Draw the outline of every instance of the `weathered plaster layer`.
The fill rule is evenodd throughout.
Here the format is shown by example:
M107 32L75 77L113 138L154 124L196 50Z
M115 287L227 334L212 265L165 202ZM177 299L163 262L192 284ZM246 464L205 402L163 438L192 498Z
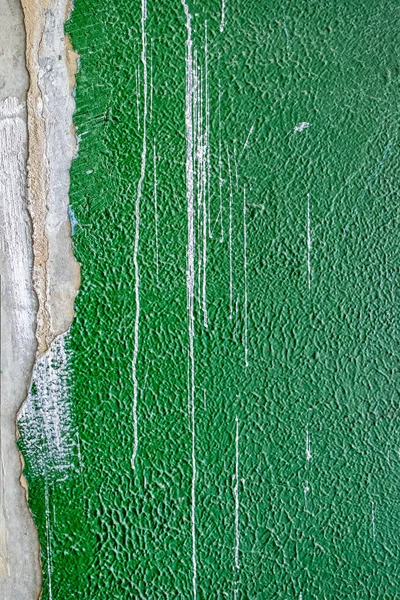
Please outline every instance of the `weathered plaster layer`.
M58 0L54 2L22 0L26 31L26 61L30 82L27 99L28 119L28 200L33 229L33 241L34 263L33 280L38 302L36 337L40 356L46 351L54 338L68 329L73 317L73 302L79 283L79 266L73 258L70 223L68 217L69 168L75 151L72 121L74 106L70 88L71 72L75 61L71 60L71 45L66 46L63 28L68 4L65 0Z
M68 329L73 317L73 303L79 283L79 266L73 257L68 209L69 169L75 150L75 140L72 127L73 100L71 95L76 57L64 37L63 28L67 7L65 0L47 3L24 0L22 12L19 0L0 0L0 230L1 328L0 467L0 598L6 600L38 600L41 586L41 574L37 534L27 505L21 472L22 467L15 440L16 433L15 420L19 408L27 395L35 356L42 356L55 337Z

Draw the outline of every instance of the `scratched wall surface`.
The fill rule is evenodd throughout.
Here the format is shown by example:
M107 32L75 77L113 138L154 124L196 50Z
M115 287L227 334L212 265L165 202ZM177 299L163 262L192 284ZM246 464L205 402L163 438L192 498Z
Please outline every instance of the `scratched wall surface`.
M29 405L20 420L31 506L41 539L44 599L205 598L280 599L399 598L400 500L400 311L399 104L400 14L397 0L281 2L232 0L202 2L119 0L101 6L93 0L77 0L67 29L80 56L75 120L80 141L79 155L72 168L71 205L75 253L83 268L73 327L36 369Z

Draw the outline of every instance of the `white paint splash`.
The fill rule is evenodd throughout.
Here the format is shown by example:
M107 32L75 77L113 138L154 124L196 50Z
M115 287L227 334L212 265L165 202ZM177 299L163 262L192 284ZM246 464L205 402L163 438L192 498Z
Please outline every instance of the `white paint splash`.
M310 127L311 124L307 122L299 122L294 128L294 133L301 132L309 127Z
M244 345L245 361L245 365L247 368L249 364L248 361L248 303L247 280L247 223L246 216L247 212L246 199L246 186L244 186L243 193L243 228L244 250L243 255L244 265Z
M311 243L311 232L310 209L310 192L307 195L307 256L308 278L308 288L310 292L311 286L311 252L312 248Z
M140 205L146 168L147 142L146 138L147 132L147 66L146 43L146 19L147 15L146 0L142 0L141 28L142 44L141 60L143 68L143 131L141 161L141 170L138 182L135 209L135 231L134 252L135 290L135 306L134 339L134 347L132 364L133 394L133 416L134 438L133 452L131 460L131 464L133 471L135 468L135 464L138 448L138 427L137 406L138 396L137 363L139 347L140 298L140 276L138 260L138 256L140 232Z
M18 415L18 423L23 434L25 453L30 459L32 476L45 476L46 480L59 479L63 473L66 477L74 468L75 461L74 450L77 445L76 435L72 419L68 385L68 368L69 356L66 351L65 346L68 333L56 338L48 352L37 360L34 367L31 387L27 400L22 406Z
M157 283L159 280L159 249L158 226L158 213L157 190L157 163L156 144L156 140L154 140L153 153L154 180L153 197L154 195L155 231L155 255L156 271Z
M188 233L186 277L187 297L189 349L189 361L190 373L188 389L188 397L191 409L191 423L192 445L191 453L192 461L191 506L192 552L192 566L193 572L192 576L193 594L194 600L197 598L197 565L196 542L196 480L197 476L195 450L195 367L194 344L194 286L195 268L194 264L195 250L194 219L194 186L193 143L193 82L194 78L193 69L193 47L191 22L192 16L185 0L181 0L185 12L187 33L186 48L186 100L185 105L186 143L186 187L187 209Z
M235 554L234 552L235 566L236 570L239 570L240 566L239 561L239 547L240 543L239 526L239 421L236 415L236 425L235 448L235 484L234 488L235 506Z
M230 310L229 317L232 321L233 311L233 265L232 242L232 216L233 196L232 179L231 166L229 150L227 147L228 169L230 190L229 201L229 300Z

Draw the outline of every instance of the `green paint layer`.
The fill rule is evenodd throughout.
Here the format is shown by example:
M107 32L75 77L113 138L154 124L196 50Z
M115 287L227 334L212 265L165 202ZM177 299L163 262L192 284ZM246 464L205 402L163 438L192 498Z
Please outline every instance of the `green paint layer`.
M400 381L400 301L399 118L400 14L396 0L349 2L303 0L290 3L225 0L222 20L220 2L190 3L192 46L188 45L187 20L182 2L148 2L145 20L140 2L121 0L101 5L93 0L77 0L67 29L80 56L75 122L80 139L79 156L73 165L70 198L75 219L74 252L82 267L82 284L76 303L76 318L66 339L69 407L67 465L57 470L40 393L33 389L36 406L20 423L32 509L41 539L45 600L202 598L275 599L399 598ZM193 257L188 259L188 164L193 166ZM42 432L42 444L28 444L34 420ZM193 363L190 356L190 311L194 318ZM192 128L194 148L188 158L187 138ZM139 327L135 332L138 298L140 303ZM193 265L193 306L189 293ZM194 121L184 121L191 106ZM193 80L187 76L192 57ZM140 274L139 297L134 283ZM190 380L194 365L194 396Z

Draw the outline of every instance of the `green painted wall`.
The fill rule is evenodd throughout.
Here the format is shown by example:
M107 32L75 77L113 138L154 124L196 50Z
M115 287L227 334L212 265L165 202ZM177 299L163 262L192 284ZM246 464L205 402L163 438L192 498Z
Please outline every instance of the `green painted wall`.
M76 303L76 318L65 341L64 366L50 365L67 390L69 416L60 439L64 463L54 453L49 413L37 388L32 393L33 410L20 424L32 508L42 544L44 599L300 599L399 599L400 507L400 315L399 102L400 14L397 0L266 2L225 0L223 20L221 2L190 2L190 28L181 1L147 2L146 12L140 1L116 0L108 4L78 0L66 29L80 55L75 122L80 139L79 156L73 165L71 187L75 253L82 266L82 284ZM35 419L41 444L27 443Z

